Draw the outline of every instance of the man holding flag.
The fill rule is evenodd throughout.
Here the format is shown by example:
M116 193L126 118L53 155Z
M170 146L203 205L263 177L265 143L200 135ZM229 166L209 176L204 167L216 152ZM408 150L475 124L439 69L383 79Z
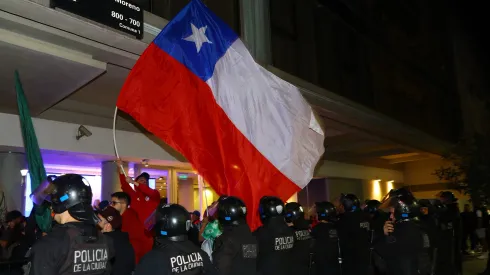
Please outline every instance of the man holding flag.
M311 108L297 88L272 74L256 63L238 36L199 0L193 0L169 23L143 53L127 79L119 96L117 106L137 120L141 125L181 153L218 193L241 197L249 209L248 221L253 230L260 224L257 213L260 198L265 195L273 195L285 200L308 184L313 175L314 169L324 150L323 146L324 134Z

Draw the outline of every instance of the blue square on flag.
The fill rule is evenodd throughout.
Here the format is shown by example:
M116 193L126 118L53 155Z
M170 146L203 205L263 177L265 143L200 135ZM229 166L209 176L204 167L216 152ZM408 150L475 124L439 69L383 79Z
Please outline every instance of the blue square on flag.
M154 40L155 44L187 67L204 81L206 81L212 76L216 62L223 56L228 49L239 37L220 19L215 15L209 11L207 7L200 1L192 1L174 18Z

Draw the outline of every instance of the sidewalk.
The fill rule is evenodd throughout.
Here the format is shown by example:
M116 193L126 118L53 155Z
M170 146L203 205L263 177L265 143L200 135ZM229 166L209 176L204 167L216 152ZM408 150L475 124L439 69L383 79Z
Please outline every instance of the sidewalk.
M463 275L477 275L482 272L483 272L486 266L486 261L488 260L480 260L475 257L477 256L468 256L464 258L463 267Z

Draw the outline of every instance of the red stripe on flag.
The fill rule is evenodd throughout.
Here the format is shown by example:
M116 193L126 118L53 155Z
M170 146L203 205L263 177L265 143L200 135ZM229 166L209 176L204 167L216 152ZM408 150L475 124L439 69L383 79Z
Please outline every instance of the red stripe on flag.
M253 146L249 140L239 131L216 101L208 85L192 73L183 65L152 43L146 50L132 70L123 87L116 106L137 120L142 126L182 154L214 189L220 195L231 195L239 197L246 202L248 223L254 229L260 225L258 215L258 202L263 195L274 195L286 200L301 189L287 178Z

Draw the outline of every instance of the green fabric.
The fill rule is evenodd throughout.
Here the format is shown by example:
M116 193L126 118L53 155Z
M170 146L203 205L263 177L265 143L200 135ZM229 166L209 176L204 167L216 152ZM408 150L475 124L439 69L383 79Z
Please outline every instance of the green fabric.
M213 240L222 234L218 220L214 220L213 222L209 222L206 226L205 229L202 234L203 238L207 240Z
M40 185L42 181L46 179L46 173L37 139L33 125L27 101L23 90L18 71L15 71L15 86L17 97L17 101L21 126L22 133L31 181L31 193ZM43 232L49 232L51 229L52 220L50 211L47 206L40 206L36 205L33 210L35 211L36 219L37 224Z

